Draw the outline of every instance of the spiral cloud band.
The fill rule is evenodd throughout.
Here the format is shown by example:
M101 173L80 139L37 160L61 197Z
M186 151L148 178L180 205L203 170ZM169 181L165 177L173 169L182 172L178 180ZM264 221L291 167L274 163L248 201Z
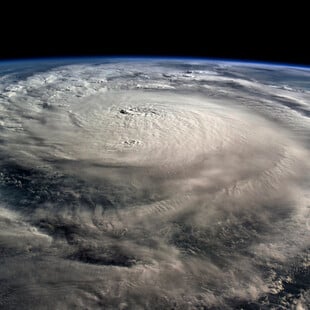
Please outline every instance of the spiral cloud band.
M310 227L309 159L310 133L310 73L309 69L280 66L203 61L103 59L99 60L63 61L14 64L1 64L0 69L0 154L1 158L0 171L0 305L7 309L220 309L292 308L305 309L310 301L309 266Z

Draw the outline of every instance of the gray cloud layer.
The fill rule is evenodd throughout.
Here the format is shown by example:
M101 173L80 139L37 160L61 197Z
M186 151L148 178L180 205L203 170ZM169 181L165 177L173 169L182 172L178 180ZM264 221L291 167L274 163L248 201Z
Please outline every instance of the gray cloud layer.
M100 65L82 64L51 68L16 79L14 74L2 74L0 105L1 112L0 231L1 259L0 305L6 308L57 309L85 308L102 309L160 309L171 308L190 309L202 307L223 309L258 305L306 308L309 298L309 193L309 106L310 90L305 83L310 75L309 71L287 68L246 66L208 63L181 64L177 62L165 63L112 62Z

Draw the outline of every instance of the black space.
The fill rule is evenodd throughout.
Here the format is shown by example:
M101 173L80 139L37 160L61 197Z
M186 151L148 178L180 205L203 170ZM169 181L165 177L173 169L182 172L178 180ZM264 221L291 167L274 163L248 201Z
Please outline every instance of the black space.
M182 15L165 15L158 11L164 8L157 8L156 12L153 7L148 9L153 14L144 16L138 12L134 15L127 14L125 18L114 11L100 8L77 16L65 12L39 16L40 18L30 16L15 19L10 21L10 26L5 22L2 27L3 31L1 37L0 59L32 58L41 57L121 55L148 56L171 56L202 57L257 61L263 61L306 65L310 65L310 46L307 39L307 35L303 35L306 25L298 25L299 17L294 22L284 19L281 24L275 19L273 13L268 17L265 13L254 15L247 13L242 18L231 16L228 8L225 17L221 17L218 13L203 8L196 7L187 12L187 6ZM123 15L127 13L123 7Z
M13 44L10 41L0 52L0 59L6 59L27 58L73 56L105 56L109 55L156 56L176 56L217 58L255 61L263 61L306 65L310 65L310 48L305 48L297 49L295 44L288 46L286 42L280 42L276 45L271 45L262 41L244 43L239 41L233 44L229 41L225 42L210 41L204 44L190 41L190 40L179 41L172 43L165 43L159 42L155 43L147 42L143 44L134 40L130 44L118 42L110 39L100 43L87 39L70 39L66 41L54 39L50 41L26 42L22 40Z

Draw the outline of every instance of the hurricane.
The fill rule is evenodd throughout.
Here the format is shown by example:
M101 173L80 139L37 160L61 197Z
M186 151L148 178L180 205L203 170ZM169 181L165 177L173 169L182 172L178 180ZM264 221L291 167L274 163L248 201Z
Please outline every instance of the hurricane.
M283 65L194 59L84 58L1 62L0 68L0 306L4 309L307 309L310 302L310 103L310 68Z

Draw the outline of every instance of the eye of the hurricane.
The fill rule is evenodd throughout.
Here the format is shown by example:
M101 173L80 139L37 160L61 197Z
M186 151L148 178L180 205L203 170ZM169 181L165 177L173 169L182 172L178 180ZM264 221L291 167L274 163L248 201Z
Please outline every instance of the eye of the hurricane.
M54 64L45 61L38 67L16 66L14 73L0 66L0 249L0 304L6 309L41 309L45 307L61 309L252 309L257 308L306 309L310 301L309 280L309 176L310 92L305 81L310 78L309 69L202 61L158 60L115 60Z

